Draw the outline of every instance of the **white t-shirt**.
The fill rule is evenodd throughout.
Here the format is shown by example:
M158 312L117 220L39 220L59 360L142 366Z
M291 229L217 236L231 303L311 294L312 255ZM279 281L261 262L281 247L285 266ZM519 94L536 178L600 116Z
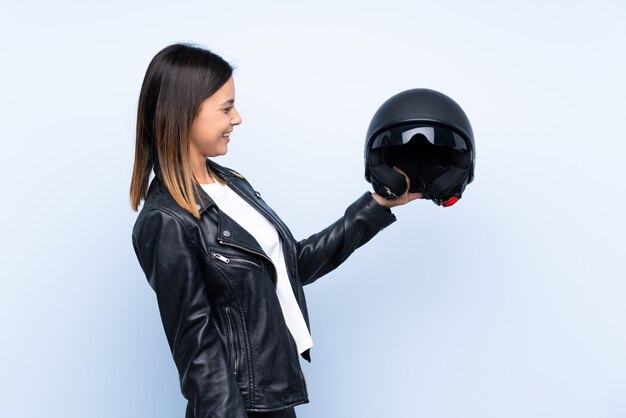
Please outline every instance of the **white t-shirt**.
M224 212L250 233L257 241L268 257L272 260L277 272L277 284L276 291L286 323L296 343L299 354L313 346L313 342L298 304L289 280L279 234L273 224L264 216L229 187L220 183L216 179L213 184L201 184L201 186L217 205L220 210Z

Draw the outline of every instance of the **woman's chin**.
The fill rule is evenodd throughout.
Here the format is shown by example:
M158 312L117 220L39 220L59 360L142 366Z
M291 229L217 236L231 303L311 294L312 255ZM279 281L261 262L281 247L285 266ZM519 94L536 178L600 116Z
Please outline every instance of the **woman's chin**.
M204 155L209 158L221 156L227 154L228 148L226 145L219 150L213 150L209 153L207 154Z

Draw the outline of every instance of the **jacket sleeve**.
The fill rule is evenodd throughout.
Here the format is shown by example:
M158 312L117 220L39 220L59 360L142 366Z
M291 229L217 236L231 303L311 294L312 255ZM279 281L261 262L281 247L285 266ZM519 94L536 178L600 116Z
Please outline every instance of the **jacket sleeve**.
M192 242L180 221L172 215L163 210L150 210L138 218L133 229L132 240L136 255L150 285L155 291L163 327L179 374L181 393L188 400L185 418L247 418L243 399L228 365L224 349L211 317L212 311L208 298L201 267L197 257L196 244Z
M323 230L297 243L298 272L303 285L311 284L316 280L334 269L344 262L351 253L364 244L385 227L396 221L395 215L381 205L372 197L371 192L366 192L349 206L342 217Z

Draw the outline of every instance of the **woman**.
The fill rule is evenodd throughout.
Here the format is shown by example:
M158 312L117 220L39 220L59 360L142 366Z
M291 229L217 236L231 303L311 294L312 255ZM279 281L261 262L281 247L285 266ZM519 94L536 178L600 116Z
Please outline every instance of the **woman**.
M161 319L179 375L182 394L188 400L186 418L231 417L295 417L294 406L308 402L307 388L299 363L299 355L310 361L311 338L303 287L337 267L355 250L396 219L389 209L422 196L408 193L392 202L367 191L346 209L344 216L322 231L297 242L286 226L242 175L209 159L227 153L230 133L243 121L235 106L233 67L216 54L195 45L175 44L162 49L149 64L143 83L138 104L135 159L130 192L132 209L137 211L141 200L145 200L132 232L134 250L149 283L156 293ZM148 185L151 169L156 175Z

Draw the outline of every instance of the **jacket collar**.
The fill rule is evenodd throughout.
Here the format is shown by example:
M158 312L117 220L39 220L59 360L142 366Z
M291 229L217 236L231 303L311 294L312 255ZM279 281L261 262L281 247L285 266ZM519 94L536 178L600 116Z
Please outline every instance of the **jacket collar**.
M235 171L224 167L207 158L206 163L207 167L209 168L219 176L229 182L236 178L243 179L242 175ZM198 209L201 214L212 206L217 206L211 198L204 190L203 188L198 186L199 187L194 187L194 194ZM161 192L168 192L163 179L159 164L155 164L153 168L155 175L156 185L155 187Z

